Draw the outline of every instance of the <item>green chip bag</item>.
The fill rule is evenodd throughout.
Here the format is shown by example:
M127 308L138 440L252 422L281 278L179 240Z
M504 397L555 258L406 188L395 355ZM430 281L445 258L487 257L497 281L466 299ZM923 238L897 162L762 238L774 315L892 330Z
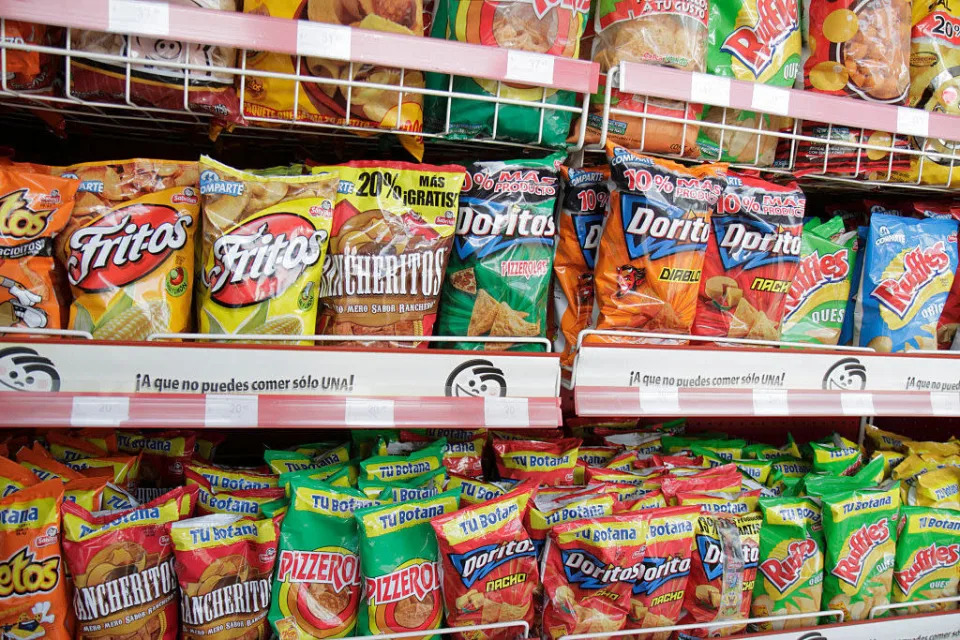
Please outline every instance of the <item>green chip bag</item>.
M540 160L517 160L474 163L468 167L467 176L459 202L459 213L454 244L442 291L437 333L446 336L466 336L545 337L547 326L547 302L553 265L556 230L554 212L559 191L559 168L565 156L559 152ZM455 343L459 349L510 349L518 351L543 350L539 345L466 343Z
M808 444L812 463L812 472L823 472L833 475L851 475L859 469L862 462L862 450L856 443L835 433L832 437Z
M408 456L374 456L360 462L361 476L369 480L400 481L411 479L441 469L443 457L443 449L447 441L442 438L429 446L413 452Z
M430 497L438 494L442 491L446 481L446 468L441 468L409 480L392 482L360 478L358 482L358 487L367 497L380 499L385 502L402 502Z
M264 459L266 463L275 474L281 474L289 472L316 468L322 465L315 464L311 455L294 451L278 450L268 450L264 451Z
M362 635L373 635L427 630L440 628L443 616L437 539L430 522L438 517L456 511L459 505L459 490L451 490L426 499L360 509L354 515L359 526L361 569L365 585L365 604L361 607L359 630ZM438 635L426 635L420 640L438 640Z
M898 603L953 597L958 596L958 583L960 579L960 512L950 509L942 509L903 505L901 509L901 516L898 532L892 601ZM904 614L912 614L957 609L958 602L907 607L898 611Z

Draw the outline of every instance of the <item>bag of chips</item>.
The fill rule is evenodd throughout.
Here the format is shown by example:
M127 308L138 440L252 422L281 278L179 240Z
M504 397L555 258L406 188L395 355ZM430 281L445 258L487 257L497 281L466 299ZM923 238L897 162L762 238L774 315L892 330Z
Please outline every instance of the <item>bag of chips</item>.
M315 326L320 275L329 240L338 181L336 172L305 176L261 176L233 169L204 156L201 160L200 192L203 197L204 223L200 265L198 317L201 333L292 334L311 334Z
M276 487L238 490L234 491L218 490L214 489L206 478L189 469L185 473L187 486L196 486L198 491L196 509L198 514L202 515L213 514L226 514L237 515L254 520L263 518L262 506L268 503L285 496L284 488Z
M536 549L538 559L542 557L545 543L551 529L555 526L563 523L586 518L594 518L612 515L619 510L618 496L611 493L585 492L552 497L548 495L538 495L530 506L524 523Z
M596 292L600 310L598 329L636 329L655 332L689 334L693 324L699 284L710 231L710 221L726 183L725 164L705 165L688 168L670 161L644 156L611 144L607 149L614 189L610 195L611 211L603 230L595 273Z
M324 265L320 292L322 311L317 324L317 334L358 336L357 341L340 344L363 344L363 335L432 335L443 278L452 247L458 208L458 199L465 175L463 167L455 165L436 166L394 162L354 161L336 168L340 178L339 195L334 214L329 256ZM412 347L413 343L405 342L395 346Z
M899 603L953 597L958 596L958 582L960 578L960 544L956 534L960 527L960 512L951 509L905 506L901 506L901 518L898 526L896 554L893 577L892 602ZM936 611L955 610L959 605L955 602L944 602L908 607L899 611L907 615Z
M86 475L99 475L108 477L115 484L130 490L137 488L139 481L139 476L141 465L141 456L117 455L108 457L94 458L84 458L66 462L65 465Z
M34 442L32 448L22 447L16 454L16 459L19 464L33 472L40 480L59 479L65 482L71 480L84 478L84 476L76 470L52 458L38 442Z
M566 438L551 442L528 440L511 441L494 438L493 449L496 457L497 469L502 478L521 481L532 478L537 480L541 485L569 485L573 483L573 473L577 460L579 447L583 442L575 438Z
M170 431L172 432L162 432L156 435L140 435L127 439L128 445L119 447L122 452L138 454L142 452L138 483L144 486L162 488L184 485L184 473L186 465L192 460L195 448L196 436L193 432Z
M209 484L212 489L217 491L232 492L254 489L264 489L278 486L278 475L240 468L232 468L209 464L191 463L186 465L186 470L203 477Z
M866 346L881 352L899 352L913 350L935 350L937 346L937 325L942 308L952 285L958 262L957 236L958 224L952 220L910 220L886 214L874 214L871 218L858 307L862 305L863 317L859 335L854 338L860 346Z
M413 452L407 456L392 455L374 456L360 462L361 473L368 479L387 481L401 481L416 478L438 470L442 468L443 450L446 442L444 438L429 446Z
M0 498L3 498L11 494L39 483L42 480L28 468L4 457L0 457Z
M448 336L474 336L545 337L547 328L547 300L553 263L556 229L553 212L559 193L558 167L565 155L556 153L541 160L514 160L498 162L476 162L467 167L467 178L459 199L459 214L447 276L442 292L437 334ZM538 345L463 342L454 344L459 349L514 350L519 351L542 350Z
M266 640L269 636L267 614L270 604L271 582L277 552L278 522L271 519L250 522L231 515L218 514L174 522L169 529L174 549L176 574L181 588L181 636L182 640L242 638L246 640Z

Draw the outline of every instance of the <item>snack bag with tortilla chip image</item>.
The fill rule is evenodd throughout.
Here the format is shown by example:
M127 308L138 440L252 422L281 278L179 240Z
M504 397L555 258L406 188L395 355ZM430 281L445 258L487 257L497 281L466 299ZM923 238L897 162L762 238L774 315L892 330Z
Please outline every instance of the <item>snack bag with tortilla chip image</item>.
M957 510L903 505L901 509L901 519L898 526L896 558L894 567L892 601L896 603L954 597L958 596L958 582L960 578L960 541L957 536L960 526L960 514ZM907 615L935 611L957 610L958 605L955 601L935 604L915 606L897 610Z

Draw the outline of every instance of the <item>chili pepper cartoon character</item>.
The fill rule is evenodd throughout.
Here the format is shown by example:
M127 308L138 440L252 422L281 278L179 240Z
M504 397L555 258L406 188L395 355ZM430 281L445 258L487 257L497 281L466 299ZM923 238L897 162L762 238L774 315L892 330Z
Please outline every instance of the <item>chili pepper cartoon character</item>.
M592 304L594 297L594 278L592 273L584 273L579 276L576 291L577 301L582 306L586 306Z
M23 285L7 277L0 277L0 288L6 289L11 298L0 304L0 326L12 326L20 322L28 328L43 328L47 326L48 322L47 314L34 306L42 301L42 297L30 291Z
M641 268L637 268L631 265L625 265L617 268L617 282L619 290L614 295L619 298L623 297L626 293L638 290L645 277L645 269Z

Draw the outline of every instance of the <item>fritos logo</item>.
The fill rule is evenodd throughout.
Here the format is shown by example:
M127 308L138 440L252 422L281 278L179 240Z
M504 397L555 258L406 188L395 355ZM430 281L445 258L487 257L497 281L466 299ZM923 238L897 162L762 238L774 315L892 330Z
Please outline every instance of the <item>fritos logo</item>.
M398 601L411 597L415 597L419 600L424 601L426 595L439 588L438 565L434 562L425 562L404 567L387 575L365 579L365 591L368 602L372 605L380 605Z
M758 78L772 62L776 47L790 37L799 26L795 8L786 0L756 0L757 22L752 26L740 26L729 35L721 46L721 51L728 53L745 65Z
M903 257L904 272L897 278L887 278L880 282L873 290L870 295L903 319L913 305L921 290L937 276L949 269L950 261L942 240L927 248L916 247L906 252Z
M39 562L35 561L35 556L30 552L28 547L24 547L17 552L4 562L0 563L0 597L46 592L54 590L59 581L60 556L55 556Z
M0 197L0 237L19 239L31 238L38 236L46 229L49 217L54 209L33 210L26 199L28 189L20 189Z
M887 518L882 518L875 523L863 525L850 536L848 546L848 554L837 562L831 573L854 587L858 586L864 567L865 561L872 551L890 539Z
M807 300L813 292L828 284L843 281L849 273L848 251L842 250L832 254L819 255L815 253L801 259L797 273L793 280L791 288L786 298L786 311L790 312L797 308Z
M346 587L360 585L359 563L356 555L324 551L318 552L283 550L280 554L276 580L281 582L300 583L313 583L330 584L338 594Z
M807 560L815 557L818 552L818 546L814 540L808 538L790 542L787 548L786 556L782 559L768 558L759 563L759 568L764 577L782 594L800 579L803 566Z
M946 569L957 565L960 560L960 544L953 544L942 546L935 543L929 546L918 550L915 555L912 563L904 570L896 573L894 577L903 592L907 594L919 580L940 569Z

